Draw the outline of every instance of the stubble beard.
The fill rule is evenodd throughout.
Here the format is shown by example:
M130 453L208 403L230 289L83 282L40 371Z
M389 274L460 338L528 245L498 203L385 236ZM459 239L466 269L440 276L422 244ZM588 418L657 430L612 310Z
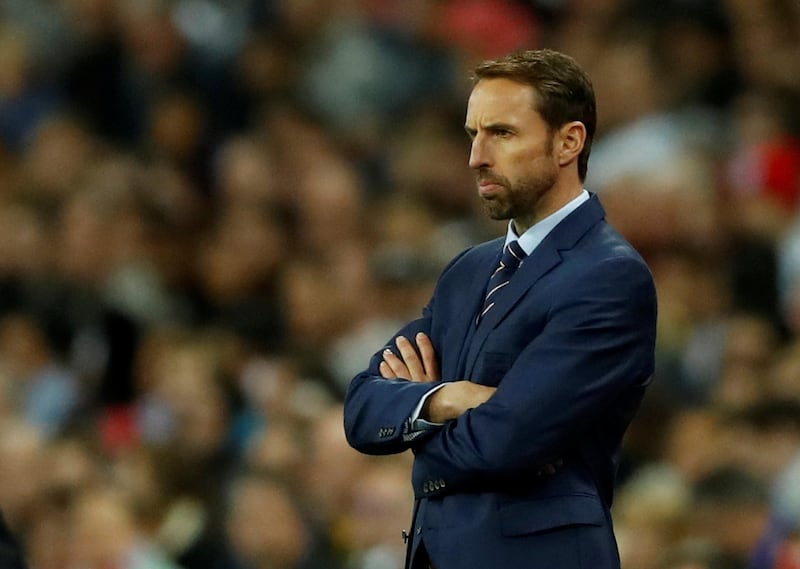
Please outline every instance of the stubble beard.
M505 220L528 217L535 214L538 202L555 186L557 178L557 172L555 168L547 168L536 175L521 179L514 183L506 178L500 177L494 178L498 184L505 188L505 191L490 198L483 198L482 200L487 213L490 218L496 220Z

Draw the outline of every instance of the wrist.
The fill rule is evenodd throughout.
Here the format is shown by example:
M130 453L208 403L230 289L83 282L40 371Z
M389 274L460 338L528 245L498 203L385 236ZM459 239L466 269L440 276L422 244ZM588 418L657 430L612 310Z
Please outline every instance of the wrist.
M457 414L453 414L453 407L451 402L445 393L449 386L444 385L429 397L423 407L421 414L426 420L436 423L443 423L457 416Z

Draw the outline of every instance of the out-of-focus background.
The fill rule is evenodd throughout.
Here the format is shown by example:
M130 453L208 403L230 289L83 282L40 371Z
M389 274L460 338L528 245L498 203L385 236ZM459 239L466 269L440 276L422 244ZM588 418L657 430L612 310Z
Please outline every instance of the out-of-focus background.
M403 550L401 531L410 519L409 455L368 459L349 449L343 439L340 402L349 379L402 323L419 315L444 264L465 246L503 233L503 224L485 221L467 164L468 145L462 127L471 66L519 47L554 47L573 55L596 82L600 119L586 186L599 194L611 218L653 266L660 299L657 375L626 442L614 511L624 569L797 569L800 560L800 1L780 0L5 0L0 2L0 507L35 569L400 569Z

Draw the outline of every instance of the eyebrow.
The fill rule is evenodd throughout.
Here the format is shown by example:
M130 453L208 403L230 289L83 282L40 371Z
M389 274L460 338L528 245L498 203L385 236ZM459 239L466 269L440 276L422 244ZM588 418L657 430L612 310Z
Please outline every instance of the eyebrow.
M517 127L513 125L508 123L499 122L497 123L491 123L485 126L484 130L491 132L506 131L517 133L518 129ZM477 134L478 130L465 125L465 132L472 138Z

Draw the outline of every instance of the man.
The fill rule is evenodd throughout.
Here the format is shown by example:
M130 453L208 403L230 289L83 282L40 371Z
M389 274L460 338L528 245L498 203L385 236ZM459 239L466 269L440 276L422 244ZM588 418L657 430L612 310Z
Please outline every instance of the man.
M506 236L468 249L446 266L422 318L407 325L371 359L369 368L353 379L346 394L344 422L349 444L367 454L397 453L411 448L415 455L412 479L416 502L406 566L412 569L521 569L620 568L610 512L621 439L640 402L654 369L656 299L651 273L636 251L606 222L598 199L582 188L596 120L594 93L589 79L570 57L548 49L518 53L478 65L466 115L466 130L472 142L469 164L476 174L478 193L492 219L510 219Z

